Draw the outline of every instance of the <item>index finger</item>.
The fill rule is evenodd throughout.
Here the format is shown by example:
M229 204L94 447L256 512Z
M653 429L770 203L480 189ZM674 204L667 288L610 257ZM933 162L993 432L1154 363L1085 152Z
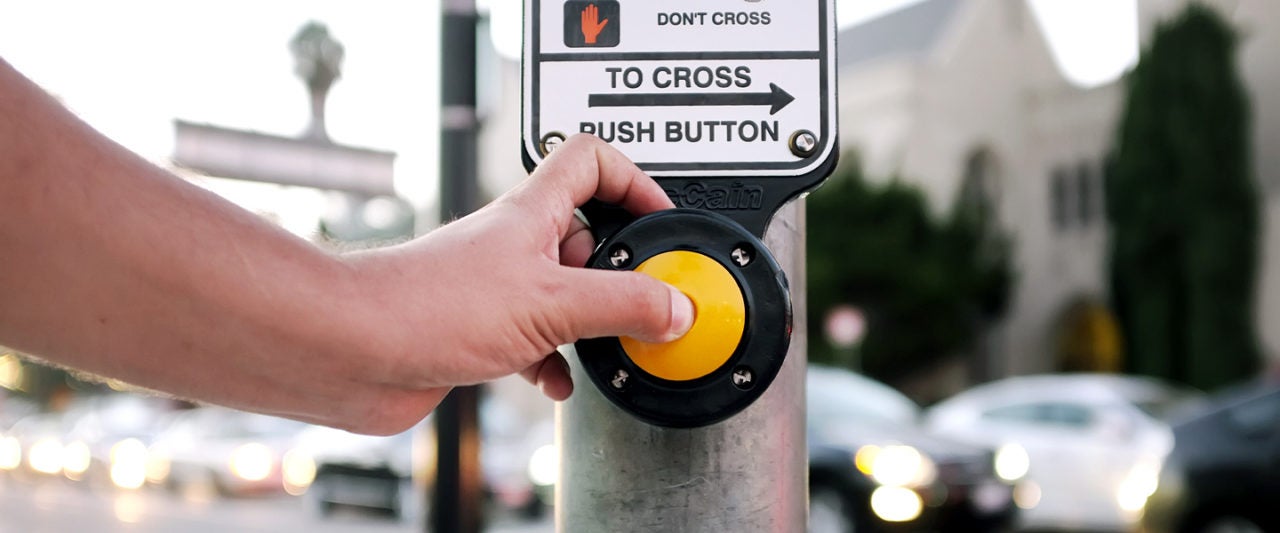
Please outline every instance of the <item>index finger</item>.
M527 199L540 203L555 202L563 213L569 213L592 198L622 207L634 215L639 216L675 206L661 187L618 150L592 135L578 133L560 145L525 182L512 191L513 198L518 200Z

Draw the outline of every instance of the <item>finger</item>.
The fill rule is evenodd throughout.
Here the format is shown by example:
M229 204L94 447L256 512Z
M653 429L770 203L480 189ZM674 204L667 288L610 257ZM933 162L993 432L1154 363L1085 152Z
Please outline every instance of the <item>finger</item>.
M568 398L574 389L568 366L562 355L557 350L540 361L522 371L521 376L532 384L537 385L544 395L555 401L562 401Z
M567 269L565 276L569 281L559 308L567 327L563 329L574 337L561 342L569 342L584 338L619 336L630 336L647 342L669 342L683 336L692 325L696 313L690 299L677 289L650 276L630 271L610 271L587 269Z
M595 240L587 225L577 217L573 217L569 224L569 229L559 246L559 260L561 265L576 267L581 267L585 265L595 247Z
M548 157L531 176L510 194L512 200L527 206L552 206L556 213L568 213L593 197L605 202L619 205L638 216L674 206L661 187L616 149L591 135L578 134L567 140Z

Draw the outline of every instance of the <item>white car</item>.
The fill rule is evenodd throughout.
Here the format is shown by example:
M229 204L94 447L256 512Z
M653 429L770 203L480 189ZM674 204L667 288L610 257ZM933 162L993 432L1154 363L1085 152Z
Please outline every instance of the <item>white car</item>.
M283 466L285 455L300 432L308 426L300 422L217 407L202 407L178 414L169 426L158 435L146 453L146 476L148 482L167 486L184 494L206 497L214 493L228 495L284 492Z
M1172 429L1161 419L1173 408L1189 398L1188 393L1152 379L1098 374L1019 376L978 386L942 402L927 411L925 421L929 430L964 441L991 446L1020 445L1027 457L996 468L1027 470L1014 498L1022 509L1022 525L1031 528L1130 530L1137 524L1148 497L1155 491L1161 464L1173 445Z
M1011 499L1017 477L1001 478L994 467L1022 450L1009 447L1001 450L968 444L926 433L918 427L919 407L912 400L886 385L845 370L812 365L808 367L806 383L810 498L809 503L810 533L865 531L930 531L935 533L1005 531L1019 513Z
M12 471L14 475L23 476L39 475L44 476L56 476L62 474L65 457L65 436L69 428L69 423L58 413L38 413L22 418L0 436L0 471Z
M136 489L145 485L146 463L146 444L152 441L161 427L161 422L171 413L173 405L171 401L155 397L120 393L84 397L64 415L71 428L64 439L63 458L63 475L72 480L87 480L101 486L112 485L125 489Z

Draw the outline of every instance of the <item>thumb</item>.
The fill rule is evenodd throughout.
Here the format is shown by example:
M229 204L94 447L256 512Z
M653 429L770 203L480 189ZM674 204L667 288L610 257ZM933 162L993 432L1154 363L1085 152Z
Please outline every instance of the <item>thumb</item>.
M577 339L616 336L630 336L646 342L670 342L683 336L692 326L695 316L694 305L687 296L674 287L644 274L627 271L613 271L573 268L571 288L565 296L570 299L565 314L570 326L569 330Z

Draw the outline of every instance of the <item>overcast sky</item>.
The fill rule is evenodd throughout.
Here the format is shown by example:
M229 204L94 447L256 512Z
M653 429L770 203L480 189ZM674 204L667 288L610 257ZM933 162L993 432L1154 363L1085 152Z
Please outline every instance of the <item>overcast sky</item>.
M421 206L434 197L438 37L438 2L427 0L224 0L217 2L177 2L170 0L7 0L0 3L0 56L52 92L98 129L152 160L164 160L172 150L173 118L286 135L301 133L309 119L304 87L293 74L287 42L309 20L323 21L347 48L344 75L329 97L329 133L339 142L397 151L397 188ZM1112 79L1136 59L1134 0L1030 0L1067 76L1088 86ZM515 55L520 47L520 0L479 0L493 14L497 48ZM841 25L854 23L919 0L837 0Z

